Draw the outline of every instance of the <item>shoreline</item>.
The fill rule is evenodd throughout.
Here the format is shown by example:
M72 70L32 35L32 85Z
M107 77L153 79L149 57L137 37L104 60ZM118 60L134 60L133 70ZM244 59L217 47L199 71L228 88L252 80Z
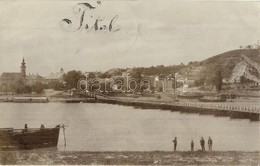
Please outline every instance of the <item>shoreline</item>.
M81 164L88 165L143 165L208 165L257 165L260 163L259 159L259 152L226 151L218 151L206 152L196 151L192 152L186 151L178 151L174 152L168 151L117 151L99 152L77 151L58 151L38 149L38 150L5 151L0 151L0 164L17 165L35 164L56 165L77 165Z

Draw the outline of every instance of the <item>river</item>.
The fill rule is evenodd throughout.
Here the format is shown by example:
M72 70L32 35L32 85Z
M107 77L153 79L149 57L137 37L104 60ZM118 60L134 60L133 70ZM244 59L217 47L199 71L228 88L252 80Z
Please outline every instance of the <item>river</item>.
M57 103L0 103L0 128L4 127L23 128L26 122L29 128L39 128L42 123L47 127L54 127L58 124L64 124L68 126L65 131L67 146L64 146L64 139L62 129L59 136L58 150L63 151L152 151L156 150L171 151L173 148L172 139L177 136L178 142L177 150L183 151L190 150L190 142L193 138L195 144L194 150L200 149L199 141L202 136L206 142L209 136L213 139L213 150L222 151L229 151L233 150L240 151L258 151L260 146L259 137L259 122L251 122L248 120L234 120L227 117L215 117L211 115L187 114L163 110L149 109L138 109L128 106L124 106L96 103L79 103L75 104Z

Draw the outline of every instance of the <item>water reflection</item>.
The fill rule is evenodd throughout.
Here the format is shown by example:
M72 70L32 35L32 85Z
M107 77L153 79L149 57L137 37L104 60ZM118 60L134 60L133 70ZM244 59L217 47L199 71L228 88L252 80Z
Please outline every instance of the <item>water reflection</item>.
M148 109L136 109L132 107L104 104L92 104L88 103L82 104L51 103L45 104L0 103L0 127L7 127L22 128L26 122L29 127L36 128L43 124L47 127L53 127L59 124L65 124L69 126L66 130L67 147L64 147L64 140L62 130L60 134L58 150L113 151L139 151L162 150L173 150L172 138L178 137L178 145L177 150L190 150L190 142L193 138L195 144L194 150L200 149L199 142L200 137L204 137L206 141L209 136L213 139L213 150L234 150L255 151L259 150L259 122L251 122L248 120L232 120L228 117L215 117L211 115L187 114L176 112Z

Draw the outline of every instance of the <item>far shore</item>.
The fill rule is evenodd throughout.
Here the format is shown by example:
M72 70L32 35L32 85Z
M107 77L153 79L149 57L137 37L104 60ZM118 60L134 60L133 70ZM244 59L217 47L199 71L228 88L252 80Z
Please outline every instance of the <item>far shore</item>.
M198 100L190 99L181 99L176 96L180 93L175 93L171 91L169 92L157 92L148 94L128 93L109 93L104 95L110 98L124 99L129 99L141 101L166 102L173 102L178 100L180 101L184 101L199 102ZM0 103L2 98L8 98L10 99L14 97L32 97L30 98L39 97L47 97L50 102L57 102L64 101L70 99L70 100L74 99L79 100L89 99L89 97L80 96L76 95L72 95L68 93L60 91L55 91L51 92L47 92L40 94L25 94L5 95L0 95ZM238 102L244 104L248 103L248 101L251 105L252 103L259 104L260 98L260 91L258 92L237 92L239 97L235 99L228 99L226 103L234 103ZM203 93L206 95L215 95L218 93L200 92L198 90L198 93ZM229 93L227 92L222 92L225 93ZM160 96L160 98L157 97Z
M102 95L101 98L97 98L94 94L90 97L86 97L78 95L71 95L67 93L62 93L61 91L57 91L56 94L30 94L8 95L0 95L0 102L5 102L36 103L58 102L71 103L88 103L102 102L106 103L106 99L111 100L117 101L132 102L155 103L154 104L160 103L158 104L163 103L167 104L179 102L190 103L205 103L205 102L201 102L197 99L191 99L179 98L177 93L170 92L160 93L159 92L147 94L123 93L113 93ZM251 108L256 111L260 109L260 104L259 106L260 99L260 95L250 96L242 95L236 98L229 99L225 102L206 102L215 105L221 104L230 107L247 107ZM22 98L19 100L14 101L14 98ZM97 101L96 99L101 99Z
M182 99L177 97L177 94L172 92L160 93L156 92L158 93L153 93L146 95L137 94L129 93L118 93L110 95L105 95L106 97L105 98L114 100L123 101L142 102L147 103L145 102L154 103L165 103L186 102L199 103L199 99ZM58 93L53 95L47 94L30 94L8 95L1 95L0 98L0 102L14 102L14 97L18 97L37 98L43 98L31 103L37 103L58 102L79 103L81 102L86 103L91 102L89 103L98 102L103 102L103 100L97 100L92 95L92 99L91 97L75 96L76 95L62 94L62 93L58 91ZM228 98L226 102L209 102L214 105L219 104L224 104L228 106L237 106L252 107L258 110L260 109L260 104L259 106L260 98L260 93L259 95L251 96L246 96L242 95L239 97L235 99L229 99ZM27 99L26 103L30 103L29 99ZM21 103L24 101L20 101Z

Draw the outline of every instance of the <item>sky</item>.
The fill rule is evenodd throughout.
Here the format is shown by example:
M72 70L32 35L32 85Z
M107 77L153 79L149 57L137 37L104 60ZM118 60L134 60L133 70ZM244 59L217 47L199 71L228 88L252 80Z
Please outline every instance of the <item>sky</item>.
M36 1L24 0L0 0L0 74L3 72L19 72L22 59L24 56L27 68L27 73L37 73L44 76L52 72L58 72L62 66L66 72L71 70L92 71L106 71L113 68L147 67L161 65L173 65L182 63L186 64L191 61L200 61L221 53L231 50L237 49L241 46L252 44L256 44L260 37L260 2L236 1L224 1L220 2L214 1L189 1L159 0L88 0L84 1L54 0L40 0ZM111 31L107 30L95 31L93 27L96 19L99 19L98 26L104 25L108 28L113 18ZM78 4L81 3L89 3L94 9ZM82 20L82 26L79 30L81 17L85 10L85 14ZM71 21L71 25L64 21L64 19ZM88 29L85 28L87 23Z

